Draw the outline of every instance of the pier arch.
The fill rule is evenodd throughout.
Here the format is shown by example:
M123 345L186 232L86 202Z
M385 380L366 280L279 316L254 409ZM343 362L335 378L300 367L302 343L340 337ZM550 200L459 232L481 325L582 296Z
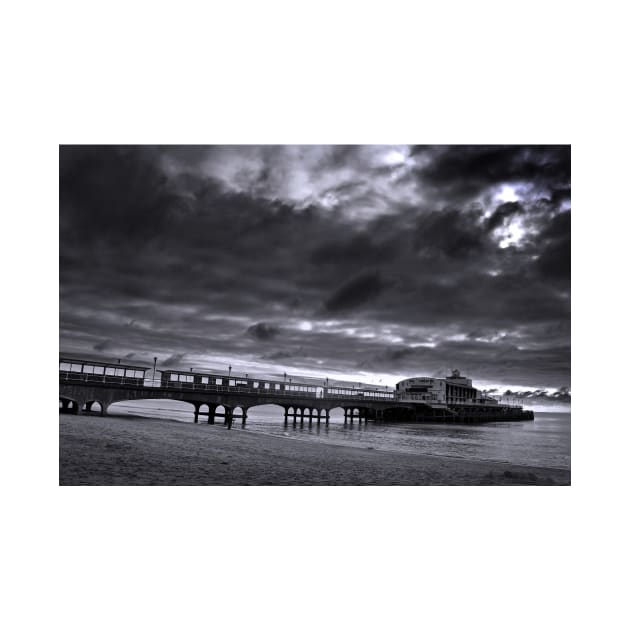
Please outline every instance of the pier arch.
M81 413L82 403L78 401L71 398L65 397L60 396L60 412L62 413L77 414Z
M248 418L265 419L270 418L270 416L277 417L278 420L283 419L285 408L288 414L293 414L294 407L291 406L287 407L278 403L261 403L259 404L255 404L247 407Z
M160 398L146 397L148 398L126 399L115 399L105 404L106 413L110 415L119 415L127 417L137 417L145 415L153 414L158 410L158 417L165 419L169 419L181 421L194 421L196 407L195 403L191 401L167 398Z
M328 409L329 413L330 422L336 423L343 424L344 418L344 411L343 407L339 405Z
M104 405L102 401L98 400L93 400L92 401L88 401L84 404L83 412L95 414L96 413L100 414L101 416L105 415L106 406Z

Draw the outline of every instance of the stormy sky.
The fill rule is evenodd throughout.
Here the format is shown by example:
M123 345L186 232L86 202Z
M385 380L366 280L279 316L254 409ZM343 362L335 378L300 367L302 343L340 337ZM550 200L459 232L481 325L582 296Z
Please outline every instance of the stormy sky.
M570 146L61 146L60 151L60 351L73 355L113 358L149 366L157 355L159 367L195 368L256 374L290 374L389 385L411 375L442 376L457 367L479 386L565 402L570 400Z

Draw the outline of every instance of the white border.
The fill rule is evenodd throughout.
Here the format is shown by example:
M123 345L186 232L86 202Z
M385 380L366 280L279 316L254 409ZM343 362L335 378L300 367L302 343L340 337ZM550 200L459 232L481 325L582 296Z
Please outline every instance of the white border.
M40 372L54 374L58 339L57 148L58 143L298 143L469 143L572 143L576 201L573 254L574 298L574 475L572 488L252 488L80 488L57 488L57 424L48 410L56 382L36 388L21 380L5 413L4 468L7 491L5 519L7 627L122 628L206 627L233 628L412 627L520 628L569 626L584 622L613 628L624 617L616 560L627 560L627 516L621 511L627 427L620 405L607 408L605 371L621 373L622 350L602 355L598 347L618 348L626 312L616 300L625 294L626 279L616 278L614 269L628 266L618 253L625 252L622 201L611 192L626 172L607 143L626 127L623 94L624 22L609 2L598 5L601 16L551 0L508 9L504 3L407 4L391 0L387 3L230 2L228 9L201 3L34 3L3 8L7 143L2 159L9 192L5 209L5 266L10 297L6 299L7 377L30 370L46 356Z

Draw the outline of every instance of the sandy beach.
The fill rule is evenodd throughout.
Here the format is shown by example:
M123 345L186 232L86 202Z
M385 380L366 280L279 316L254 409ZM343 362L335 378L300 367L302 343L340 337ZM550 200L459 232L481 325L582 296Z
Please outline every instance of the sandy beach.
M280 437L237 430L228 431L223 425L192 424L162 419L60 414L60 448L59 485L570 485L570 471L454 458L386 452L373 449L308 442L289 437Z

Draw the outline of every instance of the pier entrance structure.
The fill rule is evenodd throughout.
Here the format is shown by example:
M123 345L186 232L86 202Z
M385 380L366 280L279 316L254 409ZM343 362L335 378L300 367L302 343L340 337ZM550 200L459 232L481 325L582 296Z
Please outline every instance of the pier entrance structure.
M159 380L153 368L101 361L91 361L62 357L59 364L60 390L60 411L73 414L94 413L97 402L100 415L106 415L108 407L115 402L148 399L168 399L188 402L193 406L194 422L198 423L200 418L213 425L218 418L230 428L235 419L246 425L248 409L260 405L275 404L284 410L284 423L329 423L331 410L338 407L343 410L345 423L376 421L399 420L436 422L452 422L533 419L533 413L521 407L495 404L488 410L488 405L476 404L472 410L467 404L455 406L428 398L420 399L401 396L401 389L396 392L374 387L327 386L263 379L229 375L173 370L162 371Z

